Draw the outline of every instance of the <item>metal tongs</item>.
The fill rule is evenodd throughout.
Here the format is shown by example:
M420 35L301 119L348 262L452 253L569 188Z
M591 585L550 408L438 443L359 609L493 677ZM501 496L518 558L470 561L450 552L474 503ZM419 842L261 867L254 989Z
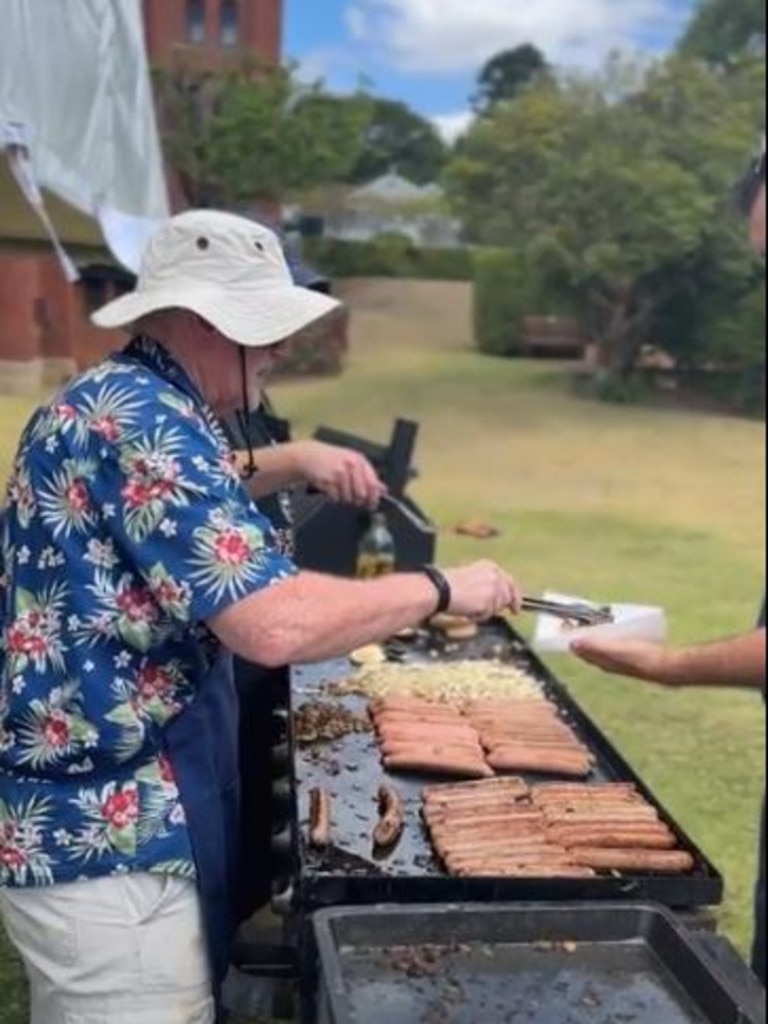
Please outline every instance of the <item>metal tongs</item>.
M310 489L294 500L293 508L292 529L297 531L308 523L330 500L325 494ZM399 498L386 491L382 496L379 508L386 504L396 509L419 530L423 532L426 528L425 522Z
M522 610L544 614L589 627L610 624L615 620L610 606L598 606L580 603L563 603L550 601L543 599L524 596L522 602Z

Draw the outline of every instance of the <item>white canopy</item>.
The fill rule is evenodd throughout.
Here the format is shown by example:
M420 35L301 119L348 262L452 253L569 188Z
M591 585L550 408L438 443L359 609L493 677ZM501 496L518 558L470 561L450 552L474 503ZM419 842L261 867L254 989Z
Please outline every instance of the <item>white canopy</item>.
M107 246L119 262L134 272L148 234L170 212L155 115L139 0L2 0L0 39L0 150L5 150L7 159L0 159L0 241L39 240L57 236L65 246Z

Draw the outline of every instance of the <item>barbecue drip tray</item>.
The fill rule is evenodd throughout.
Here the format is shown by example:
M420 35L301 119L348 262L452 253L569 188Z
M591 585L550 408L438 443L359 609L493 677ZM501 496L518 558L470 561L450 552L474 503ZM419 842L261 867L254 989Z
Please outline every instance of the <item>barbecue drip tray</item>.
M651 1024L765 1024L764 992L744 966L729 958L727 971L663 909L654 906L605 904L573 906L517 905L347 909L319 912L314 924L321 965L320 1024ZM729 956L729 945L718 939Z
M380 903L427 903L468 901L543 901L644 900L680 909L713 906L722 901L723 878L663 809L635 773L516 632L502 619L483 628L479 637L468 644L436 650L419 644L394 646L396 655L402 660L496 658L513 663L534 679L597 759L589 781L633 782L677 835L680 847L695 856L694 871L679 876L611 874L588 879L482 878L448 877L436 860L421 817L422 789L445 779L385 773L373 734L354 732L336 741L302 746L292 736L290 747L293 764L295 828L293 847L293 892L296 908L305 913L329 906ZM290 687L291 710L315 701L335 701L359 716L366 714L368 702L364 697L333 694L333 683L348 677L352 669L346 660L293 669ZM384 780L393 784L406 804L406 827L400 842L388 856L379 859L373 853L372 834L378 818L377 792ZM315 786L325 789L332 797L332 843L322 851L308 845L309 793ZM542 776L522 774L528 782L548 781Z

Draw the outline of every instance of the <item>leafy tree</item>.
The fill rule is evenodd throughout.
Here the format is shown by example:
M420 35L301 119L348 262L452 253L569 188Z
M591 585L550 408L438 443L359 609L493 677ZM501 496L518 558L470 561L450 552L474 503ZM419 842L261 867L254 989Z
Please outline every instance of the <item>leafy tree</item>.
M290 68L261 67L246 61L234 69L221 72L207 72L181 67L156 71L155 78L161 127L168 161L177 174L187 201L194 206L231 206L254 201L278 201L310 187L343 179L359 157L361 136L371 114L366 97L338 98L326 93L320 84L299 87Z
M525 91L514 104L506 104L474 127L446 175L456 211L480 243L523 249L529 262L543 273L570 308L579 308L599 347L604 373L626 380L664 307L694 279L703 252L717 253L716 237L744 230L725 218L727 187L752 145L761 85L754 62L745 64L740 73L725 77L700 62L674 60L643 73L614 63L600 80L576 82L559 90L547 85ZM734 243L734 275L748 276L752 266L745 245Z
M375 98L372 102L371 118L364 129L360 155L348 178L353 183L365 183L381 176L393 169L417 184L427 184L437 180L447 162L448 150L434 125L401 102Z
M761 43L764 49L766 32L766 9L765 0L700 0L698 9L680 44L680 51L685 56L702 58L712 63L723 64L736 54L756 43Z
M514 49L501 52L486 63L478 76L477 89L472 99L472 107L479 116L486 116L501 102L512 100L518 96L522 90L531 84L544 78L550 78L551 72L549 65L541 51L531 44L525 44Z

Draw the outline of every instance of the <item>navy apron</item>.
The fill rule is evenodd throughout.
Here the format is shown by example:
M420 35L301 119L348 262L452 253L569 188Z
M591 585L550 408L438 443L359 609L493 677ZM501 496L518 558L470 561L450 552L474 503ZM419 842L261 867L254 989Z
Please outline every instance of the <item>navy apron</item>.
M202 681L191 704L164 728L162 735L163 748L173 770L188 828L197 875L197 883L211 968L213 989L217 1004L230 961L230 952L235 929L232 903L237 866L239 809L238 758L238 705L231 654L221 647L212 664L201 671ZM226 437L198 391L183 371L161 347L150 355L145 346L151 339L136 338L124 349L123 357L144 366L173 384L198 404L210 427L220 438L223 450L228 448ZM205 665L200 648L201 668Z
M197 884L211 965L214 991L217 1000L228 968L235 925L232 905L237 863L239 804L238 766L238 703L232 668L232 656L224 650L205 676L193 702L163 730L164 747L174 773L187 823L197 872Z
M239 861L234 899L237 924L245 922L269 902L274 871L272 848L274 817L272 762L273 728L272 712L276 706L287 706L287 672L283 669L271 669L234 657L234 674L239 706L239 782L240 786ZM221 423L232 449L261 448L291 440L287 424L275 416L265 395L262 404L250 417L246 430L239 416ZM259 510L269 519L274 531L276 544L281 552L293 558L292 499L289 492L278 492L258 499Z

